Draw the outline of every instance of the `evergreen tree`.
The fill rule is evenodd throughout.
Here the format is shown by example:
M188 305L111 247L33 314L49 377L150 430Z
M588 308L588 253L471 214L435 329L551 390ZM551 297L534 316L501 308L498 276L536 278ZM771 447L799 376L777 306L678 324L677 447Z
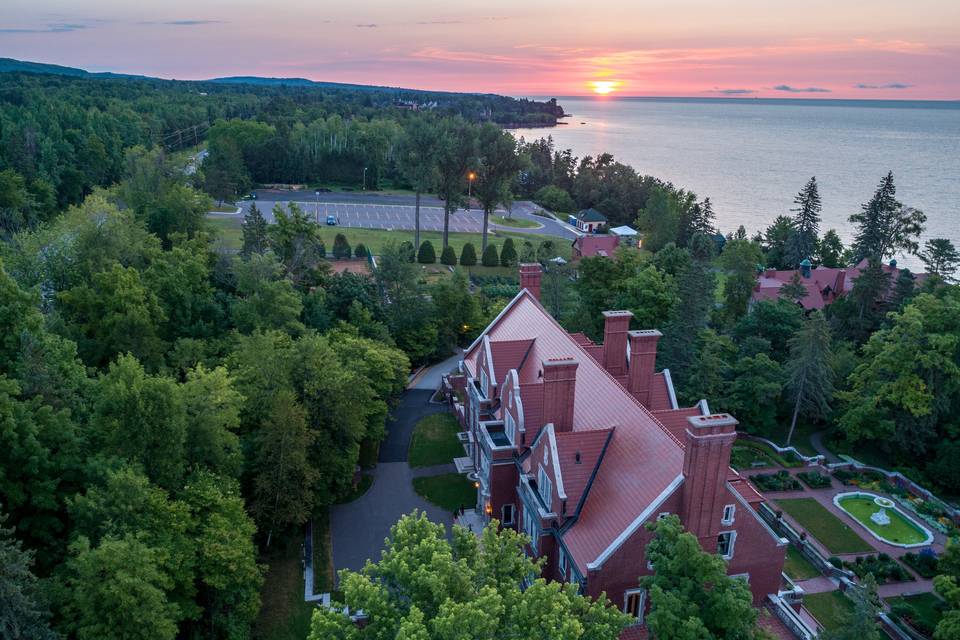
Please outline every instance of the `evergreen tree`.
M415 262L417 251L414 245L408 241L402 241L399 246L399 255L408 262L412 263Z
M352 252L351 248L344 234L340 233L337 233L334 240L333 249L333 257L336 259L343 259L351 257Z
M813 259L819 233L820 214L822 206L817 184L815 177L811 177L793 201L797 206L792 210L795 214L793 220L793 230L788 240L786 248L786 259L789 265L797 265L805 259Z
M863 205L861 212L850 216L849 221L858 224L853 247L855 261L869 258L880 260L891 257L899 251L916 253L918 249L917 238L923 230L926 216L923 212L905 206L896 199L896 189L892 172L889 172L881 181L875 193L869 202Z
M792 269L798 267L798 263L790 264L787 260L787 244L793 232L793 220L786 216L778 216L774 221L764 232L761 243L766 254L765 264L769 267L775 269Z
M456 253L452 246L448 245L448 246L444 248L441 254L440 263L449 266L454 266L457 264L457 260Z
M499 266L499 258L497 249L495 244L489 244L484 252L483 252L481 260L483 266L492 267Z
M518 258L513 239L509 237L505 239L505 240L500 253L500 265L506 267L515 267L518 263Z
M554 241L548 239L540 242L537 248L536 255L536 260L542 264L545 264L557 255Z
M875 259L870 259L866 267L860 271L859 275L854 282L850 295L851 299L856 303L858 311L858 318L862 321L876 310L880 302L890 288L889 276L883 269L879 261Z
M537 261L536 250L532 242L528 240L524 240L521 247L518 258L520 263L532 263Z
M763 256L759 244L745 239L733 239L726 244L720 257L719 263L727 272L727 277L724 283L723 292L725 304L724 312L728 322L733 324L746 313L756 282L757 265L762 262Z
M12 640L18 639L31 640L56 640L59 636L49 628L49 613L36 577L32 572L33 556L32 552L22 549L21 543L15 538L13 529L2 526L8 517L0 513L0 596L2 600L0 607L0 637Z
M252 253L262 254L267 251L269 247L268 232L268 224L255 202L251 204L249 211L245 214L242 228L243 240L243 244L241 252L244 257L248 256Z
M872 574L868 573L862 580L859 588L850 589L846 592L854 604L853 608L850 612L843 615L841 622L834 630L824 632L821 636L824 640L879 640L882 636L877 620L877 616L881 608L876 586L876 581Z
M935 238L927 241L923 252L918 255L924 263L928 274L934 275L945 281L952 281L960 263L960 254L949 239L941 238Z
M886 306L887 311L901 311L913 298L916 294L916 278L909 269L904 268L900 270L899 274L894 284L888 300Z
M790 445L799 415L816 420L823 420L828 414L833 393L833 378L831 342L829 327L822 313L816 310L790 341L790 357L786 366L787 378L785 388L788 397L793 403L791 423L786 442L786 447Z
M468 267L477 265L477 258L476 251L472 243L467 243L463 244L460 257L460 265Z
M359 258L366 258L368 255L368 251L364 244L358 243L354 248L354 257Z
M783 299L795 303L799 303L809 293L803 281L799 271L795 271L788 282L782 285L778 292L778 296Z
M664 186L658 186L653 188L647 200L646 205L641 211L636 221L637 226L643 231L644 248L656 252L669 243L673 243L677 241L680 218L680 207L676 195L671 190Z
M837 232L833 229L828 229L818 244L817 249L817 258L820 265L829 268L837 268L843 266L843 259L845 252L843 244Z
M434 248L432 244L428 239L420 245L417 255L417 262L423 264L432 264L436 262L436 256Z

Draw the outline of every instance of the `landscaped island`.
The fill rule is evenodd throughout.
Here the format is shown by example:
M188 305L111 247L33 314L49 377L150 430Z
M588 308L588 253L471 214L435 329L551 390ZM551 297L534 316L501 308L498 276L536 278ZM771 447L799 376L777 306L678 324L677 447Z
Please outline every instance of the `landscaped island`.
M899 510L893 501L873 494L861 492L841 493L834 497L834 503L856 520L872 534L881 541L895 546L908 548L929 545L934 541L933 533Z

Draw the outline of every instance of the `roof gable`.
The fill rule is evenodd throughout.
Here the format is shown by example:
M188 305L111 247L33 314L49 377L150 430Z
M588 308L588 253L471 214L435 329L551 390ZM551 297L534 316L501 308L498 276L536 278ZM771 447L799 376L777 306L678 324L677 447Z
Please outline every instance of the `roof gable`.
M607 218L593 207L579 211L577 215L577 219L586 222L606 222Z

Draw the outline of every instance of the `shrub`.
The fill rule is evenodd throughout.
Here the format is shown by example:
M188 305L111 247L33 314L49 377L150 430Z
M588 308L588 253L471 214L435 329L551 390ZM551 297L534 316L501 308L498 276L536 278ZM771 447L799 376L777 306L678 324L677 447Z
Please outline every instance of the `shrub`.
M570 195L562 188L552 185L546 185L533 194L533 200L541 206L556 212L573 212L576 208L576 204Z
M368 252L365 246L361 242L354 247L354 256L358 258L364 258L368 256Z
M324 258L326 258L327 253L325 245L322 241L318 245L317 250L319 257Z
M928 549L924 549L919 554L911 552L904 554L900 559L903 563L915 570L920 576L926 579L933 578L938 572L938 561L937 557L933 551Z
M528 240L524 240L519 253L519 261L522 263L532 263L536 261L536 250L533 244Z
M463 266L475 266L477 263L477 257L475 248L473 244L468 242L463 246L460 257L460 264Z
M432 264L436 262L436 256L434 248L431 242L427 240L420 245L417 257L417 262L424 264Z
M351 248L346 238L342 233L339 233L335 236L333 248L333 257L336 259L349 258L352 253Z
M797 474L797 477L811 488L815 489L831 487L832 483L829 476L821 474L815 471L811 471L809 472L801 472Z
M499 265L499 258L496 246L490 243L484 251L481 260L483 265L489 267L494 267Z
M447 247L443 249L440 260L442 264L450 266L455 266L457 263L457 259L455 251L452 246L448 245Z
M754 484L763 491L781 491L802 490L802 485L784 469L776 473L770 474L757 474L750 477Z
M859 556L852 562L844 562L844 566L851 571L859 578L863 579L868 573L873 575L879 584L891 582L906 582L914 579L902 566L886 554L882 553L878 555Z
M404 241L400 244L399 248L401 255L405 256L408 262L414 262L416 254L414 247L412 242L408 241Z
M843 562L840 558L835 556L830 556L827 561L833 566L838 569L843 569Z
M500 255L500 264L505 267L509 267L516 266L518 258L513 239L508 237L504 242Z
M556 256L556 250L555 243L551 240L544 240L538 246L536 254L537 260L542 263L545 263Z

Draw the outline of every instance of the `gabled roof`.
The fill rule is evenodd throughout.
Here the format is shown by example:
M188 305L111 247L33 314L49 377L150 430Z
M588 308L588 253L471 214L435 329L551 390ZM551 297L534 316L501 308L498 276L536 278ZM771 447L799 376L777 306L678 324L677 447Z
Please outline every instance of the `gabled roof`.
M627 236L629 237L638 236L640 233L631 227L624 225L616 227L609 230L611 234L619 236Z
M600 212L593 208L588 208L577 213L576 218L579 220L586 222L600 222L604 223L607 222L607 218Z
M602 255L607 256L615 250L619 242L619 237L611 235L601 234L599 235L589 235L579 236L573 241L573 245L580 254L581 257L590 257L598 255Z
M590 482L594 477L609 439L612 437L613 429L591 431L555 433L559 467L562 474L568 503L567 514L574 515L581 505L582 499L586 497Z

